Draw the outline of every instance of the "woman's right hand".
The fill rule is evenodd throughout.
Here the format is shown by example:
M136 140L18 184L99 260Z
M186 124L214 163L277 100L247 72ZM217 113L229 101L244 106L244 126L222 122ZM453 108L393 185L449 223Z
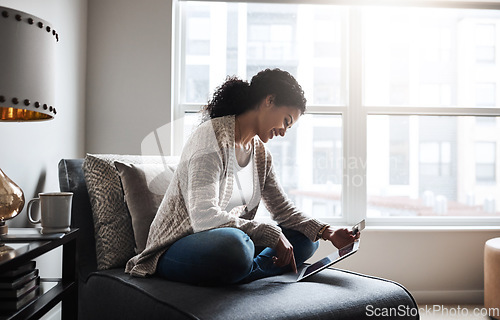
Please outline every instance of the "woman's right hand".
M281 267L288 266L286 265L291 265L293 271L297 274L297 269L293 251L293 247L283 233L281 233L279 240L275 249L277 255L273 257L273 262L276 266Z

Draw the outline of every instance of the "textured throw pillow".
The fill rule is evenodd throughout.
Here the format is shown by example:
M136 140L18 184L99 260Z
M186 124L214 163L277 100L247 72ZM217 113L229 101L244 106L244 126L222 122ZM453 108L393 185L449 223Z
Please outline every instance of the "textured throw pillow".
M159 164L129 164L115 161L115 166L120 176L126 204L131 217L132 226L135 240L135 251L137 254L143 251L146 245L149 229L172 178L176 166Z
M126 206L124 199L124 195L119 175L114 164L115 160L123 163L144 164L174 164L178 162L178 158L174 157L146 156L114 155L108 155L104 154L98 155L87 154L83 166L84 174L92 207L95 233L97 262L99 270L103 270L118 267L123 267L130 258L135 255L135 243L131 217Z

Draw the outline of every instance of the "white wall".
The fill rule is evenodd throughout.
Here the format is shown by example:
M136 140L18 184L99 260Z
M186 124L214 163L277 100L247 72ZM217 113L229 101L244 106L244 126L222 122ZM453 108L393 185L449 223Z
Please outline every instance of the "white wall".
M105 153L140 154L141 140L154 129L170 122L171 76L171 0L149 0L140 2L132 0L89 0L88 74L86 144L86 152ZM500 235L499 229L472 230L453 229L444 231L439 229L409 228L398 230L387 228L369 229L364 233L360 252L338 266L347 269L395 280L406 286L421 303L481 303L483 286L483 248L485 240ZM323 243L317 256L330 252L328 245Z
M58 112L54 120L42 122L20 123L0 122L0 169L23 189L27 201L43 191L59 191L57 164L61 158L72 158L84 156L85 90L87 6L87 0L0 0L0 5L29 13L48 21L53 25L60 35L60 40L56 46L57 69L55 70L56 86L55 106ZM22 214L7 223L12 227L27 226L27 220L24 208Z
M141 154L140 144L143 138L157 128L170 122L171 78L171 34L172 0L89 0L88 41L87 100L86 151L92 153Z

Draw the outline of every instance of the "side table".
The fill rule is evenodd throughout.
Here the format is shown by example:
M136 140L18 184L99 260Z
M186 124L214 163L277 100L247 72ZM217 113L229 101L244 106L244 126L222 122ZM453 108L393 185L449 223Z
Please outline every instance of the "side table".
M22 308L7 314L1 314L0 319L38 319L54 307L57 303L62 302L62 319L76 319L78 307L78 286L76 268L76 244L78 233L78 229L71 229L68 233L50 234L46 235L40 234L39 229L31 228L10 228L8 234L0 236L0 241L14 249L0 255L0 274L16 268L40 256L61 246L63 251L62 266L62 278L52 279L41 278L40 282L41 292L34 300Z

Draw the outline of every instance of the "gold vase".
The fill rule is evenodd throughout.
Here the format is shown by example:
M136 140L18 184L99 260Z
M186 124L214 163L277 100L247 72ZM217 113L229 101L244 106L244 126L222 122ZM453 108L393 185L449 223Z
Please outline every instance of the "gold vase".
M25 203L24 193L21 188L17 185L0 169L0 234L6 234L8 230L6 224L5 226L5 221L13 218L19 214L23 208Z

